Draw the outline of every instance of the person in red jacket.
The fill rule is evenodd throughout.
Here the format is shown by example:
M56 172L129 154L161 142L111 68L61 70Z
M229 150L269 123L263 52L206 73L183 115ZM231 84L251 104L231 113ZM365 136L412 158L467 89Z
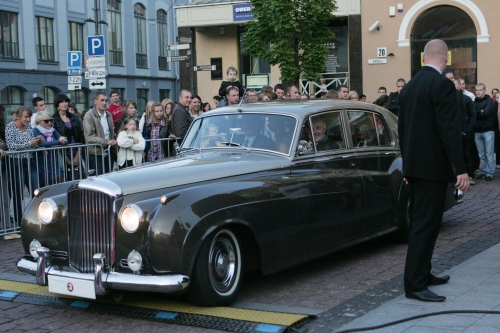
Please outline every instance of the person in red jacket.
M109 106L108 110L111 114L113 119L113 122L116 126L116 121L122 117L123 113L123 106L120 100L120 98L119 94L116 90L112 90L110 93L111 104Z

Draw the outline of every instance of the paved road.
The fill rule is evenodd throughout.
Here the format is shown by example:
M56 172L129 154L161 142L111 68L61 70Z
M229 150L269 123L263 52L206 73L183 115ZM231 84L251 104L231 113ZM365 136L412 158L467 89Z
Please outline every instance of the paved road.
M300 309L304 312L318 314L318 318L300 329L310 332L330 332L387 301L397 297L401 292L401 274L403 270L406 246L392 241L390 237L384 237L266 277L256 273L245 274L243 286L235 306L242 307L283 311ZM497 203L499 199L500 189L500 178L496 178L491 182L480 180L466 193L465 202L446 213L435 251L435 268L440 271L460 263L476 253L484 250L495 242L496 238L484 238L500 230L500 207ZM25 332L66 331L135 332L153 332L167 329L171 332L218 332L212 330L96 314L87 313L75 310L66 310L0 300L0 331ZM15 261L22 253L20 240L0 241L0 251L3 259L0 263L0 278L11 277L21 278L23 276L15 270ZM385 288L393 292L385 292L383 297L373 300L373 290Z

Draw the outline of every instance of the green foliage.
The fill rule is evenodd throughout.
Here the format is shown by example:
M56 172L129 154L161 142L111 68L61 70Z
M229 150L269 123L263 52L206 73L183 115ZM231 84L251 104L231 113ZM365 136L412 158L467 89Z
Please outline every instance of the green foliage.
M327 49L324 44L335 37L328 27L328 23L333 17L333 12L337 9L335 0L251 0L254 20L246 23L247 30L243 36L244 48L254 56L258 56L266 60L272 65L279 65L282 76L282 81L293 81L297 83L301 73L306 80L319 80L326 61Z

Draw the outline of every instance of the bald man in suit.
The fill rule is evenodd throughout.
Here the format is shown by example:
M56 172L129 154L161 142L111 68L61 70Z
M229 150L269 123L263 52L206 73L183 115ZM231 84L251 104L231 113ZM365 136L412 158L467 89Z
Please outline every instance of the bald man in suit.
M410 190L410 202L408 214L410 222L409 239L404 276L405 296L409 298L429 302L443 302L446 298L429 290L428 286L444 284L449 281L449 276L438 277L431 274L431 261L442 219L448 183L453 182L456 188L465 191L470 187L462 150L462 132L460 106L453 83L443 75L448 59L446 43L441 40L432 40L425 45L423 58L424 66L408 83L401 91L398 124L399 139L403 162L403 174Z

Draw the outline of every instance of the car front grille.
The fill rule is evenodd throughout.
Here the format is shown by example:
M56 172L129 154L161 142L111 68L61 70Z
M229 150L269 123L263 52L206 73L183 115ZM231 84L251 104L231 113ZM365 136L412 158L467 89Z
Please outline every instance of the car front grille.
M68 221L69 243L69 258L70 266L82 273L93 273L94 269L93 255L97 253L102 253L106 256L108 265L114 263L114 241L115 229L113 209L113 198L107 194L96 191L83 189L78 189L68 192Z

